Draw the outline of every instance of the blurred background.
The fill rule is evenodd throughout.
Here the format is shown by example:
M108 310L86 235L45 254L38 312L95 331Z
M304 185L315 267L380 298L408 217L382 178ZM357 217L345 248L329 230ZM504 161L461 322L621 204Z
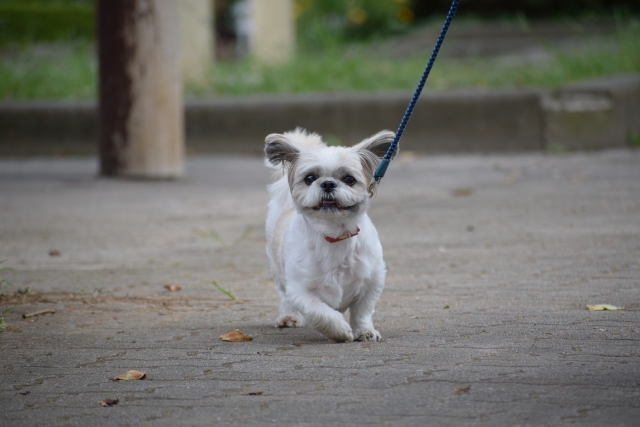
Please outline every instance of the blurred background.
M279 16L292 22L291 41L277 52L260 52L260 36L255 14L267 13L251 9L250 0L208 0L211 14L206 20L211 42L207 47L205 73L186 80L186 97L247 94L411 90L419 77L450 4L449 0L295 0L290 2L290 18ZM640 2L632 0L463 0L437 65L432 72L427 90L467 87L497 87L540 86L554 88L569 82L617 74L640 72ZM0 99L94 99L97 93L96 24L94 0L0 0ZM183 18L183 46L190 43Z

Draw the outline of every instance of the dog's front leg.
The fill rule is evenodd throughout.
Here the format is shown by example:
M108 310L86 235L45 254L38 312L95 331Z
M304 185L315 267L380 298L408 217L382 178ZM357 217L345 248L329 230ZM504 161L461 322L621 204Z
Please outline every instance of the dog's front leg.
M370 279L366 281L363 291L353 303L350 307L350 321L355 341L377 341L381 339L381 334L374 328L372 317L375 306L379 298L384 286L385 274L384 270L380 271Z
M319 332L324 335L338 342L346 342L353 341L353 333L351 328L344 318L342 314L332 308L311 292L305 289L299 289L287 290L287 297L292 306L296 308L303 316L305 321Z
M293 327L297 327L304 326L304 320L302 316L289 302L285 294L282 291L280 296L281 298L279 310L279 315L276 321L276 327L280 328Z

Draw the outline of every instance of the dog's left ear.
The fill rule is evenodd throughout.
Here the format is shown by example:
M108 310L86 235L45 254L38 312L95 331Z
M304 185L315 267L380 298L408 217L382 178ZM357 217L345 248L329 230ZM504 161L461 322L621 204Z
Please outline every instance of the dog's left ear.
M357 151L360 156L364 170L370 179L368 187L368 193L372 198L376 192L377 182L373 179L373 175L380 161L385 155L394 139L395 135L392 131L385 130L374 135L353 146ZM395 158L399 150L396 148L391 158Z
M267 160L274 166L278 166L285 163L293 164L297 159L300 152L298 148L285 136L281 134L269 134L265 140L265 149L264 149Z
M384 130L364 140L353 147L359 151L366 150L370 152L380 159L384 157L394 139L395 135L392 131ZM394 159L399 151L397 147L392 156Z

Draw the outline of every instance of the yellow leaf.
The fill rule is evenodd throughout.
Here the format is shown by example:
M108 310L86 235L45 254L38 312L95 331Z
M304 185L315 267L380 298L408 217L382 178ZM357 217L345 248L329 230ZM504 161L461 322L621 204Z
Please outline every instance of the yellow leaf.
M593 311L616 310L621 310L625 309L623 307L619 307L607 304L599 304L597 305L587 305L588 310Z
M459 388L454 392L455 395L459 395L463 393L469 393L470 391L471 385L467 385Z
M475 191L473 188L469 187L460 187L462 188L457 188L452 190L451 192L452 196L457 197L462 197L471 196Z
M253 340L253 337L249 335L243 334L240 330L236 329L234 330L229 332L220 336L220 337L223 341L236 342L245 341L249 341Z
M113 378L114 381L127 380L125 381L134 380L140 380L145 378L147 374L140 371L134 370L130 370L125 373L117 376Z

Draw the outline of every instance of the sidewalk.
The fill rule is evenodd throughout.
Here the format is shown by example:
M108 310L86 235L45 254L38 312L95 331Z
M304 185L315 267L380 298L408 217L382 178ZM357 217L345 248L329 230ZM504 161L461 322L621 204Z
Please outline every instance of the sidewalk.
M268 271L263 227L269 174L259 158L197 157L189 160L187 178L177 182L121 181L95 178L95 159L0 160L0 262L11 270L0 270L0 308L16 307L4 316L9 328L0 335L0 426L228 425L263 426L387 425L392 426L545 425L634 426L640 417L640 151L622 149L587 154L402 157L392 165L369 212L380 233L388 267L387 285L373 316L384 342L335 344L307 328L279 330L273 327L279 301ZM255 337L250 343L226 343L217 337L236 328ZM147 373L146 380L113 382L109 379L133 368ZM587 311L586 304L624 305L624 311ZM237 304L208 283L214 280L243 302ZM46 309L57 312L25 319L21 315ZM120 399L115 407L100 407L98 400ZM163 286L176 283L183 289L172 294Z

